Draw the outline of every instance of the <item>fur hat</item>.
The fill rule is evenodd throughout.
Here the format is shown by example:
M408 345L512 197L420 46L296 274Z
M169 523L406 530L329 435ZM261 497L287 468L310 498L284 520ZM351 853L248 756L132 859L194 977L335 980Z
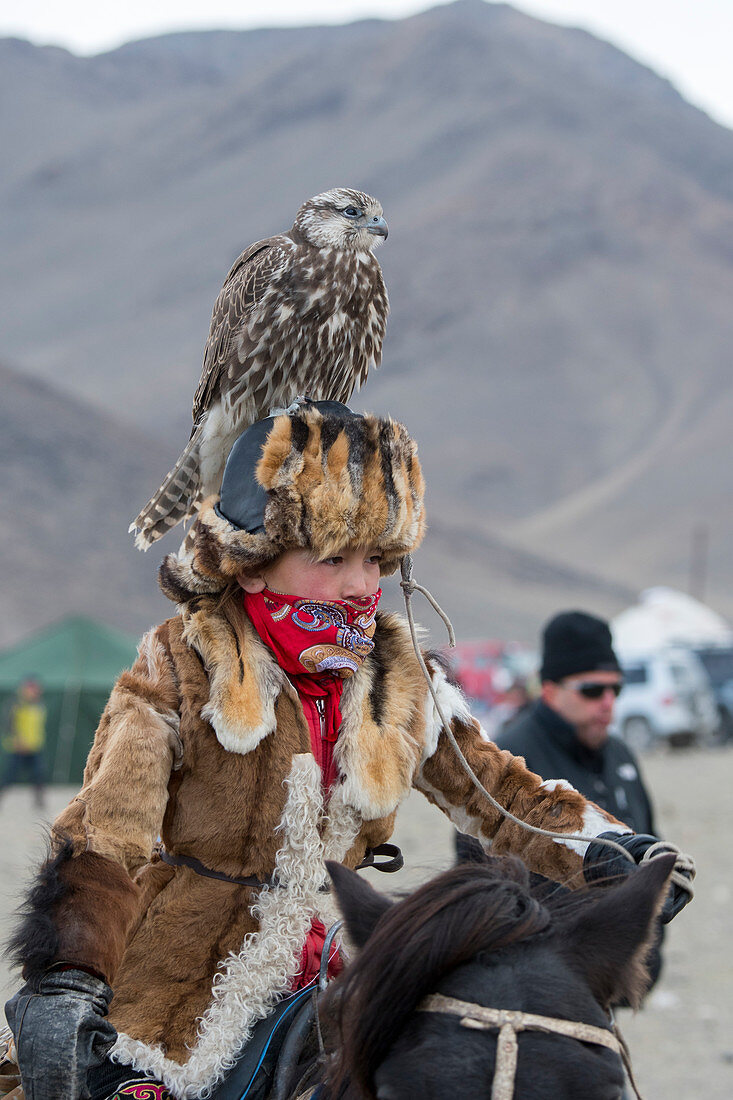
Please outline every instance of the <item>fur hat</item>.
M309 402L252 424L235 442L226 464L220 497L205 500L187 537L185 552L167 555L161 567L161 585L167 596L181 603L191 595L218 592L240 573L255 574L289 549L306 548L322 559L348 546L370 546L382 554L381 574L394 573L401 557L417 548L425 532L424 485L416 445L402 425L388 418L356 414L338 402Z

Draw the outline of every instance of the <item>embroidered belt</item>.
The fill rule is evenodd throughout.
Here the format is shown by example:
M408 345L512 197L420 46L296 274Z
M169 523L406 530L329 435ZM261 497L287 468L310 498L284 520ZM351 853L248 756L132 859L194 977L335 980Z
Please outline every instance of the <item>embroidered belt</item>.
M185 866L202 876L239 885L258 888L267 885L280 885L274 874L262 880L255 875L244 877L231 876L207 867L197 859L191 856L170 854L162 845L157 845L154 851L164 863L174 866ZM400 870L404 864L404 858L399 846L389 843L384 843L371 848L367 848L364 857L355 870L359 870L369 867L384 873L393 873ZM375 858L379 855L391 857L378 863Z

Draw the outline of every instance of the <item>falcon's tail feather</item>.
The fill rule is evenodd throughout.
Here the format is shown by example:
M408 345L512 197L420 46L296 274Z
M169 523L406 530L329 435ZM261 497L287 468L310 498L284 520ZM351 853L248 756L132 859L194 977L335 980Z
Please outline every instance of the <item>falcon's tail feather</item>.
M198 433L194 432L187 445L157 491L130 525L129 532L136 532L135 543L138 549L145 551L172 528L195 513L201 500L198 443Z

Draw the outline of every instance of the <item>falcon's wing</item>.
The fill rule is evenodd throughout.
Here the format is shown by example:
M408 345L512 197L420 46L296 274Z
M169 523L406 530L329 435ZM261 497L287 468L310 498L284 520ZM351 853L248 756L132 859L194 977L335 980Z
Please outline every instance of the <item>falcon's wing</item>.
M278 235L252 244L238 257L227 276L214 305L209 335L205 348L202 372L193 402L194 430L202 414L206 412L218 388L222 369L226 366L231 352L232 338L253 306L262 298L274 273L290 263L293 241L287 235Z

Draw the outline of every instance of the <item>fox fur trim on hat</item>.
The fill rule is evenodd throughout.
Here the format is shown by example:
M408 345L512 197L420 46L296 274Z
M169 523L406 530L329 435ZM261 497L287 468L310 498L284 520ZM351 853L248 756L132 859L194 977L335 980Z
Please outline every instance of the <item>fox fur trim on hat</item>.
M402 424L370 415L342 418L324 413L310 403L293 413L277 416L267 437L254 475L269 497L264 512L264 530L249 532L234 525L217 510L217 497L205 500L186 540L189 550L165 557L159 578L164 593L180 604L196 595L219 592L240 573L253 575L289 549L306 548L321 560L347 547L369 547L382 554L381 575L393 574L402 556L416 549L425 534L424 483L415 444Z

